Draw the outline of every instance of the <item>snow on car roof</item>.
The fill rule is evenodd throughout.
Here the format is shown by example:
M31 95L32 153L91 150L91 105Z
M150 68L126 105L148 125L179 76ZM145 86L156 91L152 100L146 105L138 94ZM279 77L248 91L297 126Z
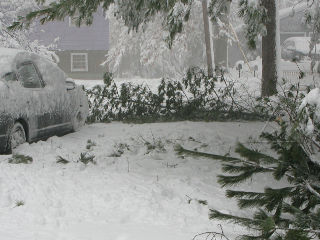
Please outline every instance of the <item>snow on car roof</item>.
M19 53L24 52L23 50L14 49L10 48L0 48L0 78L6 73L12 71L12 63L14 59Z
M1 48L0 46L0 56L2 55L9 56L13 56L13 57L17 55L18 53L23 52L23 50L10 48Z
M5 74L16 70L16 66L20 63L30 60L37 66L39 71L42 76L43 80L45 81L46 85L54 85L59 84L64 87L66 76L64 72L57 66L57 64L49 60L38 55L38 54L22 50L16 49L4 48L0 48L0 80L4 80L2 79Z

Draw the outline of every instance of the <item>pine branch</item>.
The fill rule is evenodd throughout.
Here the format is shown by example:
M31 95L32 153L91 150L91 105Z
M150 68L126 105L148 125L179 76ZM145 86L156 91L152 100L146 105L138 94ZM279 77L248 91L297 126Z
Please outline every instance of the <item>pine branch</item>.
M261 207L265 205L266 204L265 199L266 198L262 198L256 197L258 198L250 199L238 199L238 205L240 209L256 207Z
M50 21L58 20L62 20L68 16L74 16L77 12L80 14L78 24L79 26L83 22L89 25L93 22L92 21L93 13L97 11L98 7L103 3L104 10L107 10L110 5L115 1L113 0L97 0L93 1L79 0L61 0L58 2L53 2L39 10L28 13L25 17L19 17L18 21L15 22L7 29L12 30L22 29L26 27L29 27L31 23L37 19L40 19L40 23L43 24ZM40 0L39 3L43 4L46 0Z
M220 160L230 162L241 162L241 159L219 155L208 153L200 152L196 151L188 150L184 148L180 145L176 145L175 147L175 151L179 154L185 154L193 156L202 157L204 157L216 160Z
M311 193L315 196L320 200L320 193L315 190L310 184L307 180L304 180L304 183L306 187L309 191Z
M259 172L268 172L272 171L272 170L261 167L255 163L253 167L251 164L244 163L241 165L235 165L227 164L223 164L222 168L223 172L232 173L237 173L251 171L258 168Z
M309 233L320 234L320 230L317 230L309 228L304 229L291 227L289 228L284 228L278 227L276 228L275 229L275 230L294 231L301 231L307 233Z
M209 218L210 219L215 219L222 220L242 225L242 226L249 227L256 230L260 230L259 225L260 227L260 221L248 218L236 216L228 214L225 214L213 209L210 209Z
M228 190L226 191L226 195L228 198L232 198L234 197L238 199L243 198L245 197L250 199L258 197L261 197L265 195L265 193L252 192L236 191L232 190Z
M223 187L229 186L233 186L244 182L250 178L255 174L260 173L270 172L272 170L257 166L252 166L242 173L238 175L232 176L218 175L218 184L219 182L222 186Z
M287 172L294 171L289 165L281 170L280 166L282 166L281 164L277 167L268 167L241 159L237 158L224 156L220 155L195 151L185 149L181 145L177 145L175 149L179 154L185 154L194 156L203 157L229 162L246 164L248 168L253 168L256 170L250 170L252 171L245 174L241 174L237 176L221 176L223 175L217 176L221 179L217 180L224 185L221 186L232 186L237 184L237 180L242 182L250 178L253 174L257 173L266 172L273 172L276 177L276 179L280 179L283 175L291 179L296 179L293 175ZM320 193L315 190L310 184L307 180L303 180L303 183L297 185L304 186L308 191L314 195L320 200ZM236 168L240 169L242 167L235 166L233 171L231 165L223 165L227 170L237 172ZM227 181L226 185L223 181Z
M280 161L272 157L254 150L249 149L242 144L240 143L238 143L235 151L243 157L247 159L251 162L259 163L259 159L260 160L264 163L270 164L273 163L277 163Z

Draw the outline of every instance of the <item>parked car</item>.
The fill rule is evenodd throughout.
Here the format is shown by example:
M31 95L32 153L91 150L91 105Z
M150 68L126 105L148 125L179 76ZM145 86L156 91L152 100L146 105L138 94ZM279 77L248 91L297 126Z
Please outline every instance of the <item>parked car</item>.
M320 44L316 44L316 47L312 50L311 55L312 56L309 55L311 38L309 37L290 37L284 41L281 47L281 55L284 60L294 61L301 61L302 59L309 58L320 59Z
M24 51L12 49L0 48L0 153L9 153L22 143L43 140L54 135L62 135L77 130L84 124L88 114L88 100L84 92L81 87L76 85L71 79L67 79L65 73L58 68L56 64L38 55Z

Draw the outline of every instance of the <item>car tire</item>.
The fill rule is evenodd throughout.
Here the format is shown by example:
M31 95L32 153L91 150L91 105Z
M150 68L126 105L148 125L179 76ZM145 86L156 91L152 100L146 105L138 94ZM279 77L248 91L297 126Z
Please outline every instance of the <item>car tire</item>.
M83 113L81 112L83 111L78 111L74 118L72 122L73 131L77 131L83 126L84 126L86 118L85 120L85 118Z
M20 145L26 142L27 141L26 136L25 130L22 124L18 122L16 122L11 129L8 138L8 150L11 152Z

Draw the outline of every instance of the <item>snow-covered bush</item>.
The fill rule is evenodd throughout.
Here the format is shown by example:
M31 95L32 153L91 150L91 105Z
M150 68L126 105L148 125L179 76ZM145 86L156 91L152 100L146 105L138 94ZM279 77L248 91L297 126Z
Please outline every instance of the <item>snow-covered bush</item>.
M94 161L95 155L91 154L93 153L85 152L83 152L80 154L79 161L86 165L90 163L95 164L97 163Z
M15 164L31 164L33 162L33 158L29 156L18 154L14 154L8 161L8 163Z
M89 122L117 120L138 121L147 122L145 121L178 120L209 120L254 119L260 119L264 117L260 110L256 106L245 101L234 82L226 79L222 76L218 78L209 78L203 69L195 67L188 70L186 74L181 81L167 79L163 79L158 87L157 92L152 92L147 84L137 85L130 83L125 83L119 86L114 82L111 73L105 75L105 86L97 86L86 91L89 97L90 114Z

